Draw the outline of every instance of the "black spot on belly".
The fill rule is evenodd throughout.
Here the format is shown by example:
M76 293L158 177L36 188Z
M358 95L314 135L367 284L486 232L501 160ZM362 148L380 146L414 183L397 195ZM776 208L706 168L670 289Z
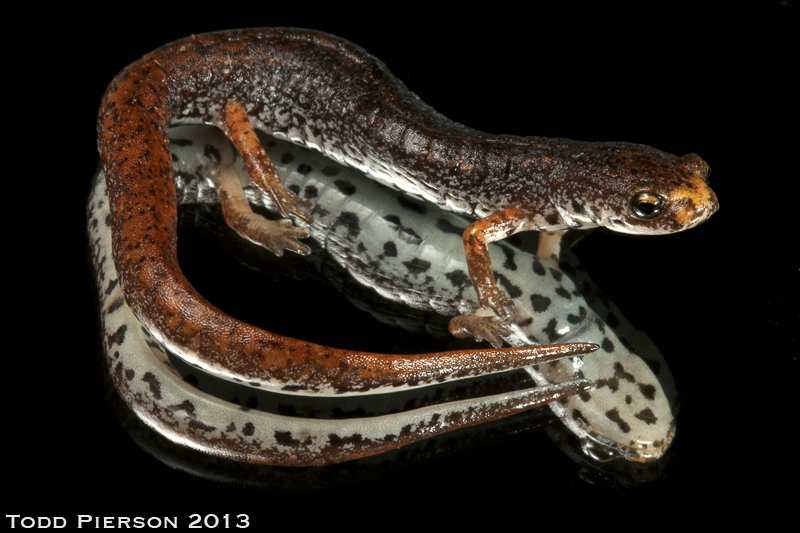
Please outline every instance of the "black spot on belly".
M545 276L546 274L546 270L544 267L537 258L534 258L533 265L533 269L534 273L540 276Z
M418 258L415 258L411 261L402 262L407 269L410 273L415 275L423 273L430 269L431 263L427 261L422 260Z
M176 412L182 411L190 415L195 415L195 408L192 402L188 400L185 400L179 404L173 405L169 407Z
M150 391L156 399L161 399L160 384L156 377L150 372L146 372L142 379L146 383L148 383Z
M356 187L350 182L342 179L338 179L334 181L335 187L343 194L347 196L353 195L356 191Z
M614 348L614 344L611 340L606 337L602 341L601 345L602 349L608 353L613 352Z
M616 423L620 430L626 433L630 432L630 427L621 417L618 412L616 408L613 409L604 413L608 419Z
M571 300L571 294L567 290L562 287L558 287L555 292L556 292L556 294L565 299L570 300Z
M294 194L299 196L300 192L300 188L299 185L295 184L293 184L289 186L288 189L289 190L294 193Z
M391 241L386 241L383 246L384 255L388 257L397 257L398 253L397 251L397 247L395 243Z
M391 224L395 225L400 226L401 224L400 218L396 215L388 215L384 217L384 221L385 220Z
M135 377L135 371L132 369L126 368L124 374L126 379L129 381L133 380Z
M608 387L612 392L617 392L619 388L619 378L614 377L607 379L599 379L595 381L595 388L599 389L604 387Z
M300 174L304 176L311 172L313 168L309 165L304 163L298 166L296 171Z
M571 415L573 420L577 421L585 425L588 425L588 421L585 419L580 410L574 408Z
M557 270L550 268L552 269L549 269L551 274L556 281L560 282L563 277L563 273Z
M195 430L199 430L207 432L212 432L216 431L216 427L214 426L207 425L201 422L196 419L190 419L187 424L190 429Z
M468 274L462 270L455 270L445 274L445 278L456 288L462 288L466 284L471 282L470 278Z
M617 316L613 313L608 313L608 314L605 321L608 326L612 328L618 327L619 325L619 320Z
M640 383L638 386L640 391L645 398L651 401L655 399L657 388L653 385Z
M547 336L550 342L556 341L561 336L556 332L557 320L554 318L552 318L544 329L543 331Z
M246 436L250 436L254 435L255 431L255 427L253 423L251 422L247 422L242 429L242 434Z
M638 419L649 425L653 425L653 424L657 423L658 419L651 410L650 408L647 408L633 415Z
M400 206L404 208L415 212L420 214L425 215L427 211L427 207L423 204L418 202L413 201L404 196L398 196L397 199Z
M448 234L463 235L464 229L458 227L453 224L448 220L443 218L439 218L436 223L436 227L442 232Z
M530 298L534 311L538 312L542 312L546 311L551 303L551 298L547 297L537 294L533 294Z
M107 345L110 347L116 345L122 345L125 339L125 335L127 330L127 325L122 325L112 334L108 336Z
M505 260L503 264L503 267L511 271L517 271L517 266L515 262L515 253L514 249L504 246L500 245L501 250L505 256Z
M287 165L291 163L294 159L294 155L290 152L282 152L281 157L280 155L280 160L282 164Z
M614 364L614 372L615 370L614 376L620 379L623 379L631 383L635 383L635 379L633 375L625 371L624 366L618 362Z
M115 299L113 303L109 307L108 313L110 314L121 308L124 304L124 299L120 297L120 298Z
M288 431L274 431L273 437L279 445L296 447L300 445L300 441L293 438L292 433Z
M363 436L357 433L347 437L341 437L335 434L328 434L329 446L336 448L344 446L348 444L357 444L363 442L364 440Z
M334 227L343 226L347 229L349 236L356 237L360 234L359 220L357 214L350 212L342 212L337 218Z
M510 298L517 298L522 295L522 291L519 286L514 284L505 276L496 272L495 273L496 281L506 292Z

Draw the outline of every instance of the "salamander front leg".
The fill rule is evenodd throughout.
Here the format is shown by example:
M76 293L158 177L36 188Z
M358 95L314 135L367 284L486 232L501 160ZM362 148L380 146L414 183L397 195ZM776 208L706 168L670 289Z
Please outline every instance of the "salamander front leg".
M488 243L505 238L525 228L526 216L522 209L515 207L510 207L473 223L464 231L463 238L469 273L480 303L481 309L475 313L454 318L449 325L450 332L457 337L474 337L478 340L487 339L495 348L503 344L500 338L506 331L502 324L510 316L509 309L514 307L514 302L497 286L488 250Z
M238 177L233 167L232 157L229 163L224 157L216 174L220 179L212 178L220 195L226 222L240 235L250 241L263 246L279 256L283 255L283 250L289 250L304 255L310 254L310 248L297 240L309 237L305 229L294 227L290 220L270 221L252 212L242 190ZM253 183L266 195L271 199L273 204L283 217L289 217L304 224L310 224L314 219L302 209L309 208L313 205L308 199L300 198L284 188L274 167L259 140L242 105L237 102L229 102L225 109L225 121L223 129L242 157L244 166Z

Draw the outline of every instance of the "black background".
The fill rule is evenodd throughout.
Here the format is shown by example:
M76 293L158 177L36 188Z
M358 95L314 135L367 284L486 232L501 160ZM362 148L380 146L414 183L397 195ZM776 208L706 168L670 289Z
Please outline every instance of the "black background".
M15 28L18 46L9 64L17 104L9 110L20 141L6 156L22 163L10 188L6 264L23 272L8 284L9 338L5 359L12 361L4 396L10 426L3 439L11 476L4 479L12 494L2 502L6 514L63 515L72 523L77 514L120 516L177 515L185 525L189 513L249 513L254 527L275 527L279 516L301 531L330 520L354 527L421 527L452 517L457 522L482 516L504 525L507 515L517 516L530 526L634 519L643 527L677 517L688 507L701 509L709 518L732 517L758 510L767 518L778 516L778 483L795 478L798 272L797 239L796 97L797 54L789 51L799 26L793 3L763 2L731 12L699 12L670 4L631 11L613 10L586 12L576 6L559 11L484 6L451 14L374 3L369 11L342 8L320 11L306 4L292 9L251 6L244 15L197 7L134 9L96 13L92 23L61 23L57 12L47 25ZM104 89L119 69L160 45L193 33L253 26L294 26L323 30L352 40L376 56L426 102L456 121L487 132L638 142L677 154L697 152L713 167L712 183L722 209L703 225L683 234L644 239L597 233L581 245L580 258L594 278L633 323L649 334L667 358L682 397L677 432L670 461L659 478L636 488L582 480L577 466L541 433L519 434L417 464L387 465L359 482L342 469L324 477L325 494L274 494L294 484L274 482L258 487L204 480L165 466L135 445L112 416L103 382L98 321L85 238L85 203L97 162L95 116ZM345 504L334 514L315 513L325 501ZM365 508L382 512L382 523L363 516ZM265 314L275 305L264 301Z

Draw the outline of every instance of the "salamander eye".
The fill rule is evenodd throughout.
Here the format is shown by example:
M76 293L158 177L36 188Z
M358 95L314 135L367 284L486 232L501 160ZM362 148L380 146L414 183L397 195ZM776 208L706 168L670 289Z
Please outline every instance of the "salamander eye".
M655 218L661 214L664 202L661 196L648 192L639 192L631 197L630 204L634 214L637 218L647 220Z

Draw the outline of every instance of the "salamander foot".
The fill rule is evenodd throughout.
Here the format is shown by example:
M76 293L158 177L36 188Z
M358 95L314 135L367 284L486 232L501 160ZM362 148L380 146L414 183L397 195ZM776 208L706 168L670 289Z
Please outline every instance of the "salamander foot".
M450 322L448 328L451 334L458 338L467 338L474 337L476 341L487 340L494 348L501 348L503 341L500 336L508 333L508 331L494 314L486 315L486 311L478 310L476 312L455 317Z
M279 257L283 255L284 250L292 251L301 255L310 255L310 247L298 241L310 237L307 229L294 226L290 220L286 219L274 221L265 218L257 213L250 212L248 213L240 213L231 220L227 220L228 224L238 234L245 239L269 250Z

